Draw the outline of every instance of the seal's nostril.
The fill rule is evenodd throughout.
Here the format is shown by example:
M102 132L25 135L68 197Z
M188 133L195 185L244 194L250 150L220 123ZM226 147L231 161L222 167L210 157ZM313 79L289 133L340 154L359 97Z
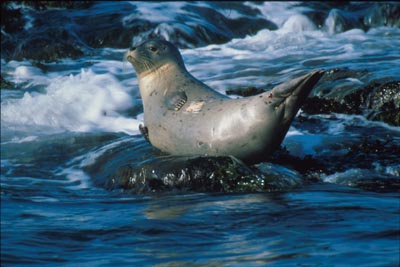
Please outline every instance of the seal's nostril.
M133 51L137 48L135 46L131 46L130 49L130 51Z

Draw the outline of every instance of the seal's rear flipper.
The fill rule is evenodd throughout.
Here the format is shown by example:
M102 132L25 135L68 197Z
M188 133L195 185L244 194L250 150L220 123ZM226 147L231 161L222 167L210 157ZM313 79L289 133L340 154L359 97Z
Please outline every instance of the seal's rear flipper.
M302 96L306 95L307 96L319 79L324 75L325 71L321 70L317 70L305 75L283 83L273 88L272 92L275 97L279 97L286 98L292 95Z
M317 70L305 75L279 85L273 88L272 92L273 98L281 98L285 107L285 112L284 116L285 120L291 121L296 114L305 99L309 94L315 85L320 79L324 75L325 71L321 70Z

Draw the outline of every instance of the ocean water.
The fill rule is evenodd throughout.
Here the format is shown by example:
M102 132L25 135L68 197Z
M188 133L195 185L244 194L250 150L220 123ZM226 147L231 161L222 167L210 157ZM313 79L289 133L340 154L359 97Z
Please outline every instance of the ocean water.
M56 62L37 62L30 60L1 60L1 76L16 85L17 89L1 88L1 266L398 266L400 249L400 203L398 187L400 172L400 128L359 115L337 113L309 115L299 112L282 144L293 157L303 158L309 156L322 159L334 167L311 174L298 173L292 166L264 162L260 168L270 168L280 175L303 181L276 191L223 193L177 190L161 192L134 193L128 189L104 187L107 168L118 168L128 163L141 163L161 155L140 136L138 126L143 120L143 111L135 71L124 58L127 49L104 47L76 59L64 58ZM356 27L340 28L333 11L318 26L306 11L318 11L319 6L312 3L302 5L286 2L245 3L259 11L260 15L276 24L277 30L262 29L252 34L225 42L181 49L186 66L195 77L222 93L228 90L251 86L269 89L278 84L316 69L349 69L363 74L330 84L327 80L318 85L327 88L334 85L340 90L357 88L376 80L400 80L400 28L395 26L375 25L366 30ZM177 18L199 19L191 13L186 2L147 3L141 2L131 3L132 11L126 10L127 2L97 3L125 13L124 21L147 19L157 24ZM347 154L350 146L368 143L390 143L394 150L374 151L371 157L355 156L349 161L335 165ZM231 18L243 16L243 10L237 7L214 9ZM92 8L86 11L89 17L105 10ZM197 2L192 5L210 7L211 3ZM191 32L181 24L182 31ZM199 21L205 25L213 21ZM313 181L304 181L312 175Z

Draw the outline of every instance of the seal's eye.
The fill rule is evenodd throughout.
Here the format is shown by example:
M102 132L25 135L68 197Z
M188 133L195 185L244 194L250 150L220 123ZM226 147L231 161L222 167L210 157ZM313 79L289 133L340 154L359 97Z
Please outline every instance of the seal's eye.
M150 46L148 49L152 52L156 52L158 50L157 47L153 46Z

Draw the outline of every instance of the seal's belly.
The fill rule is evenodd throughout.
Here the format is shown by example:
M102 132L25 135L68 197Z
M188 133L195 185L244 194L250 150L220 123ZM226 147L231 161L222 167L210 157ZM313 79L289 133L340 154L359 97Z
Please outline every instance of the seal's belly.
M209 103L200 102L190 103L181 110L175 112L169 111L159 112L158 116L149 119L145 122L149 130L149 137L152 145L169 154L186 155L232 155L242 159L267 152L276 148L274 144L281 138L274 138L273 130L279 122L279 116L272 116L272 112L267 112L266 108L261 108L247 100L238 99L234 101L231 99L227 101L223 100L219 100Z

